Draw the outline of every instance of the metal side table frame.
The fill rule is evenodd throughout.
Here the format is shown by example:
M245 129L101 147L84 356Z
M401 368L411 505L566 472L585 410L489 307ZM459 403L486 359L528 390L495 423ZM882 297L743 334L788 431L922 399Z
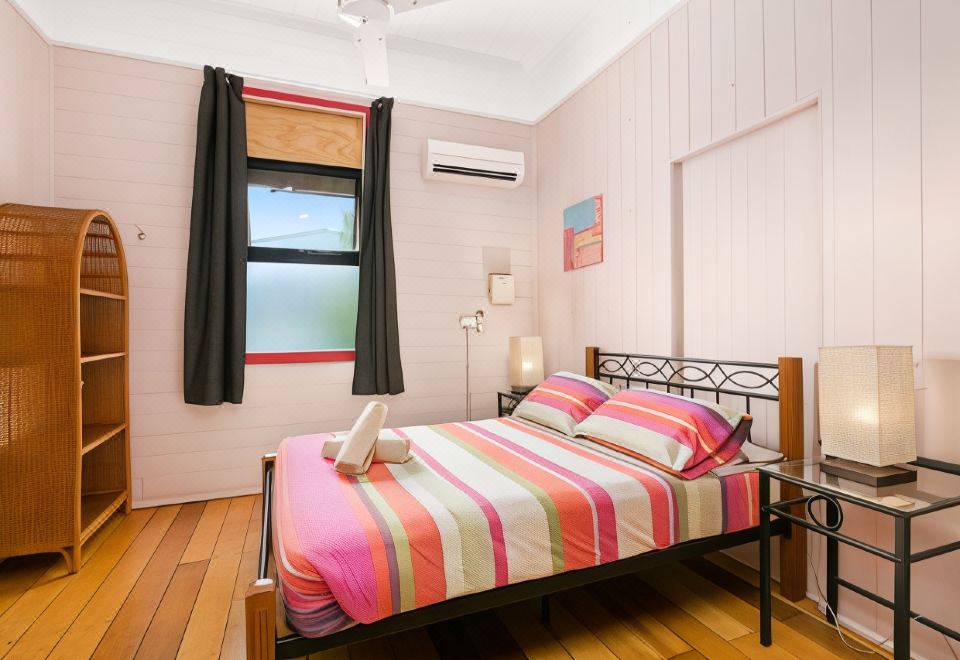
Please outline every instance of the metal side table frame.
M827 587L828 619L833 624L833 613L837 614L839 587L844 588L892 610L894 614L894 660L908 660L910 656L910 621L914 620L960 642L960 633L910 609L910 576L912 564L960 550L960 540L914 553L911 548L911 525L913 518L960 505L960 466L922 458L911 464L918 469L918 482L877 489L860 485L820 472L818 459L790 461L759 468L760 528L760 634L762 646L772 645L771 614L770 526L772 517L781 518L827 538ZM839 542L894 563L894 599L891 601L839 577ZM893 552L855 539L840 532L843 522L842 502L874 510L894 518L895 535ZM774 503L770 502L771 479L813 493ZM896 507L884 502L884 496L895 496L912 502L909 506ZM813 504L823 501L827 513L822 523L814 514ZM797 516L790 509L797 505L804 505L808 517Z

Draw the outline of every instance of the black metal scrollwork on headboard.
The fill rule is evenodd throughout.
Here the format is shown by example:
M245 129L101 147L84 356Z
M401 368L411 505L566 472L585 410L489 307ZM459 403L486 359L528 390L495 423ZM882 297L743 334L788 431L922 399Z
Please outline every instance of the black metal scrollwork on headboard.
M612 383L623 385L628 388L642 385L648 389L652 386L660 387L671 393L696 397L697 393L711 395L719 404L723 395L737 397L745 402L745 411L750 414L752 398L779 402L779 365L775 363L764 363L636 354L596 352L596 378ZM752 431L748 438L752 439Z
M612 383L619 381L629 387L639 384L663 386L669 391L714 393L718 401L721 394L775 401L779 400L779 368L777 364L714 360L694 358L615 353L598 353L598 377Z

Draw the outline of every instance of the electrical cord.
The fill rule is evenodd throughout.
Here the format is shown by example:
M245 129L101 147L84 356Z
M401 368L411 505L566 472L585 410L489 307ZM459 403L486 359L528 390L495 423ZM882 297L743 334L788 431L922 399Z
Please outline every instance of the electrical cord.
M815 562L813 560L812 552L807 552L807 559L814 577L815 583L821 602L832 618L833 624L842 643L848 648L855 652L867 655L878 655L877 651L859 644L854 645L849 642L843 632L836 613L830 605L822 589L819 576ZM879 647L885 644L891 639L892 635L878 643ZM808 511L812 515L810 508L811 502L808 502ZM840 509L840 520L842 523L842 509ZM841 525L837 524L833 529L837 528ZM823 544L820 544L821 549Z
M953 645L950 641L948 637L942 633L941 634L946 644L951 653L956 660L960 660L955 650Z
M812 570L818 592L822 603L833 619L833 624L841 641L845 646L854 651L862 654L871 655L878 655L878 652L868 647L852 644L848 641L839 624L837 615L831 607L827 599L822 590L818 573L813 561L811 553L807 557ZM889 641L892 637L888 637L882 641L878 645L883 645Z

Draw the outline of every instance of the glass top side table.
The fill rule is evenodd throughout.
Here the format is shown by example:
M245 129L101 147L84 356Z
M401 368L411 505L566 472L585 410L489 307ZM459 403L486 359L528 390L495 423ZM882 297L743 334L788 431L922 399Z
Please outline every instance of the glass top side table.
M917 481L879 488L864 485L822 472L819 459L803 459L760 467L760 503L761 643L767 647L772 643L771 620L770 524L772 516L784 519L827 538L827 590L828 620L833 622L837 611L839 587L843 587L894 611L894 660L908 660L910 656L910 620L916 621L960 642L960 633L910 610L910 564L960 550L960 541L916 552L911 549L911 521L916 517L960 505L960 466L922 458L907 467L917 470ZM840 577L838 555L840 542L894 563L894 598L892 602ZM895 540L893 552L860 541L842 533L844 503L874 510L894 518ZM775 503L770 502L770 479L799 487L803 492L802 496ZM813 505L823 501L825 509L824 521L816 518ZM790 511L798 504L806 508L806 519Z

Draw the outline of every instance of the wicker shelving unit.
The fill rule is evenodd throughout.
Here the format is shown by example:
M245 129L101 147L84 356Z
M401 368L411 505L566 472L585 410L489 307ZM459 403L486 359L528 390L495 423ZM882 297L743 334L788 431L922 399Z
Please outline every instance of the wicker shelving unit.
M46 552L62 552L72 573L79 569L81 547L117 510L130 511L130 457L128 388L128 317L126 268L120 235L110 216L105 212L0 204L0 557Z

